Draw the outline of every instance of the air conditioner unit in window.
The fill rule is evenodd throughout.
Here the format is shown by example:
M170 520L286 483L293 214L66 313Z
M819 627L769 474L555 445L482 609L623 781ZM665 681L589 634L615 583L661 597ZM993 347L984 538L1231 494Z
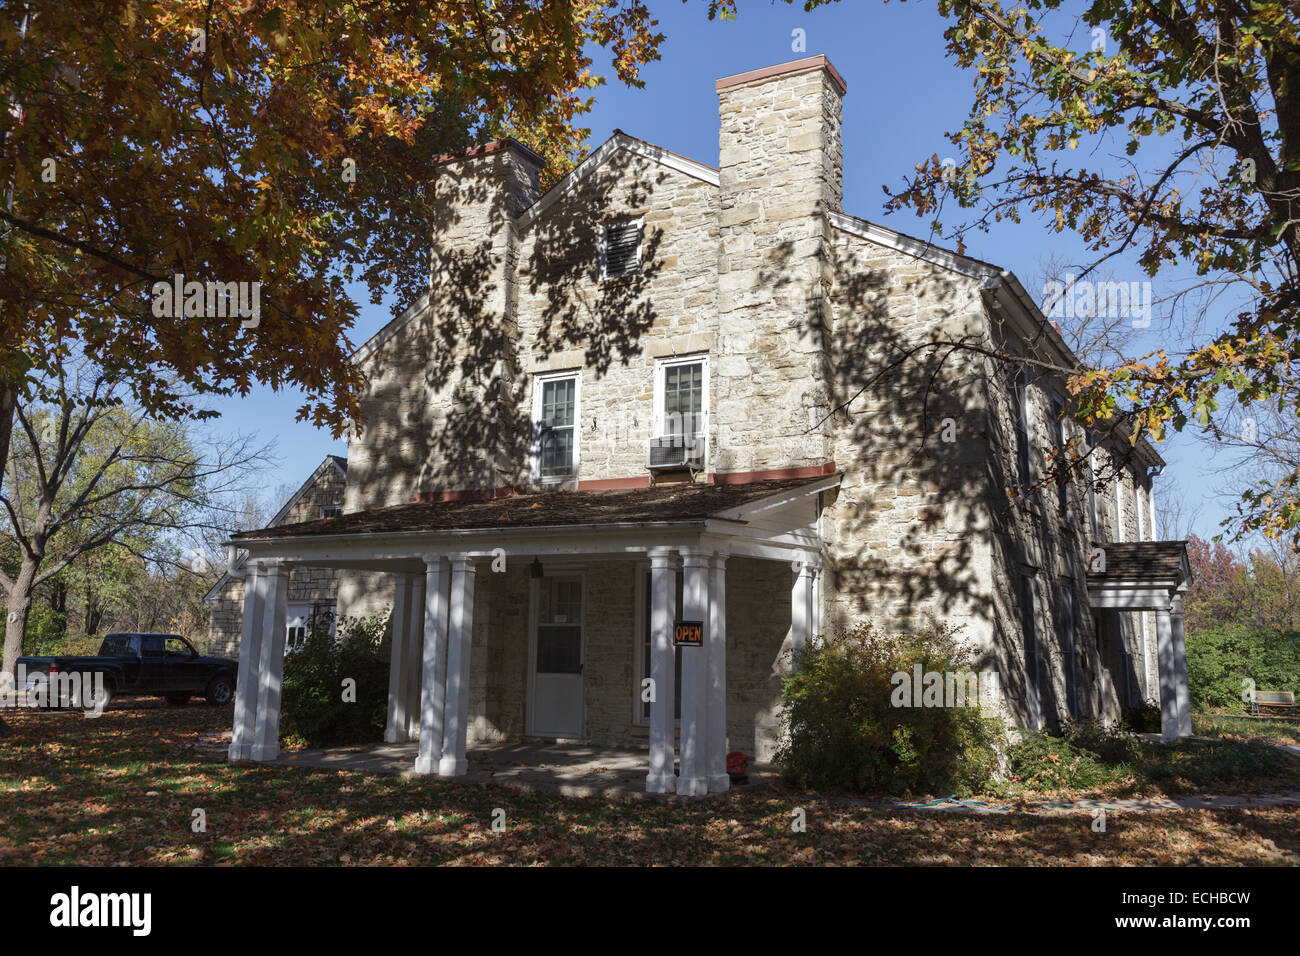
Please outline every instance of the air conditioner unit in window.
M680 469L687 468L702 469L704 463L705 435L673 435L650 438L647 448L647 468L654 470Z

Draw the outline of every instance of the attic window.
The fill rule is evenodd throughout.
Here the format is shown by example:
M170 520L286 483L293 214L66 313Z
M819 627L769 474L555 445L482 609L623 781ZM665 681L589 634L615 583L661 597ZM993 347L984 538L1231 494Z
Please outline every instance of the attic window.
M341 506L328 506L320 508L320 518L325 519L340 517L342 514L342 510Z
M600 275L602 279L624 276L639 273L641 265L642 221L639 219L602 226L600 238Z

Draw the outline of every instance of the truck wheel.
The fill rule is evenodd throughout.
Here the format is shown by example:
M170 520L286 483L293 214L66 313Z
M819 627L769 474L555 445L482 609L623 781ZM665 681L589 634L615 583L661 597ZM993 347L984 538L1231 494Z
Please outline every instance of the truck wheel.
M95 682L88 680L77 704L84 710L106 710L114 695L114 687L107 681L97 688Z
M188 701L191 695L185 694L176 694L174 695L167 695L166 700L169 705L176 706L184 706Z
M207 702L212 705L221 706L228 704L233 698L235 689L233 680L228 675L218 675L209 683L205 695Z

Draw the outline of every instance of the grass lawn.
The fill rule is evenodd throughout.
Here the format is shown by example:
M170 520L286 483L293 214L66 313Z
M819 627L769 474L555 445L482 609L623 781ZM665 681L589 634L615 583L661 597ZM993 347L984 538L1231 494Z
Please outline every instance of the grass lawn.
M611 865L702 864L914 864L1139 865L1300 864L1300 808L1111 813L1105 833L1092 832L1090 815L955 814L807 803L807 832L792 832L793 801L773 795L744 794L683 805L654 801L615 805L439 781L260 766L233 766L200 744L200 734L229 726L230 710L192 705L182 709L143 706L111 710L95 721L73 713L5 713L14 734L0 742L0 864L320 864L365 865L423 864ZM206 814L206 832L195 833L190 826L197 808ZM505 832L492 831L495 808L505 809Z
M1193 716L1195 734L1210 737L1265 740L1273 743L1300 747L1300 717L1256 717L1207 714Z

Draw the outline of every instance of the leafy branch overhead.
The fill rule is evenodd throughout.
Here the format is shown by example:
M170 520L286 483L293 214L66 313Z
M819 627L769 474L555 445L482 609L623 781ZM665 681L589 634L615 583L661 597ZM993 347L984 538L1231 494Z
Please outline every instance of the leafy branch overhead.
M348 363L350 330L359 311L347 283L362 280L375 302L387 294L404 306L427 287L433 156L504 134L520 136L544 155L554 176L571 166L587 132L576 125L600 82L587 51L604 46L619 80L636 85L639 65L655 57L660 37L642 3L596 0L559 4L506 0L490 4L393 0L351 5L317 0L289 4L241 0L108 1L91 16L78 4L34 3L9 7L0 21L0 84L12 108L0 110L0 178L13 193L3 212L3 266L0 277L0 412L76 351L93 356L112 377L131 381L136 400L161 415L205 417L204 395L247 394L256 383L305 393L298 417L340 432L356 412L357 373ZM256 328L228 319L158 316L150 306L152 285L179 274L198 282L261 282L262 316ZM9 424L0 435L0 461L8 448Z
M1300 307L1300 12L1282 0L1194 2L1190 0L1100 0L1068 8L1058 0L941 0L948 56L973 77L973 97L963 126L948 134L957 156L928 158L894 193L887 189L887 211L908 209L931 220L934 233L964 249L967 236L1003 220L1041 219L1054 232L1075 232L1095 256L1082 278L1109 260L1135 261L1147 275L1181 270L1210 292L1216 331L1148 354L1078 371L1071 379L1076 414L1086 425L1122 418L1133 436L1165 440L1170 431L1197 425L1217 434L1220 405L1264 403L1294 415L1300 393L1295 374ZM1243 494L1236 530L1300 535L1300 464ZM962 211L958 226L943 222L945 203ZM718 0L710 12L735 14L735 0ZM806 0L809 11L833 0Z
M1148 275L1182 264L1210 283L1239 283L1248 306L1221 319L1221 332L1182 351L1164 349L1106 367L1082 369L1071 381L1079 415L1086 424L1121 416L1133 425L1133 434L1160 440L1194 422L1208 427L1226 391L1245 404L1264 401L1295 408L1294 366L1300 318L1296 273L1300 250L1295 211L1300 194L1299 19L1284 3L1216 4L1094 2L1072 22L1047 22L1059 3L1028 2L1012 8L990 0L941 4L951 23L946 33L950 55L976 75L973 106L963 127L949 136L963 158L947 177L937 157L922 165L887 207L937 216L946 198L978 214L953 232L957 240L1000 219L1039 215L1056 231L1074 230L1098 256L1094 264L1131 254ZM1246 490L1239 528L1280 534L1300 528L1295 507L1298 474L1293 471L1266 493ZM1079 155L1080 142L1121 143L1126 160L1092 169Z

